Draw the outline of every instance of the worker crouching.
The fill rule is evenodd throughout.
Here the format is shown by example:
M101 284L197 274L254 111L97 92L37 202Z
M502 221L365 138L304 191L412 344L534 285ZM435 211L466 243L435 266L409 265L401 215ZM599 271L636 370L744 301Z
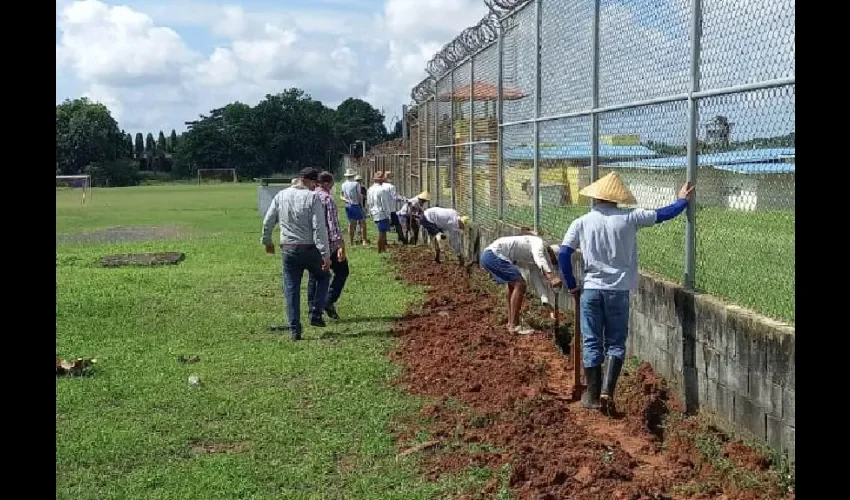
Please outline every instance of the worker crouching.
M552 247L546 245L542 238L530 235L524 235L498 238L483 251L480 260L481 267L488 272L497 284L506 286L507 318L507 328L510 333L524 334L531 333L531 330L521 328L519 317L527 287L527 282L523 279L520 267L529 268L534 265L539 268L549 283L554 288L559 288L562 282L560 277L554 272L556 257Z

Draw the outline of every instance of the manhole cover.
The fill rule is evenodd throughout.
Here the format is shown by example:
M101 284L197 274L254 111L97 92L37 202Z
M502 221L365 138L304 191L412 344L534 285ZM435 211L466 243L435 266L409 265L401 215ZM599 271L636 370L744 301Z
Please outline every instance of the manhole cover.
M102 257L101 262L103 266L108 267L133 266L146 266L167 265L165 264L175 265L184 259L185 254L181 252L161 252L157 253L122 254L114 255L109 255Z

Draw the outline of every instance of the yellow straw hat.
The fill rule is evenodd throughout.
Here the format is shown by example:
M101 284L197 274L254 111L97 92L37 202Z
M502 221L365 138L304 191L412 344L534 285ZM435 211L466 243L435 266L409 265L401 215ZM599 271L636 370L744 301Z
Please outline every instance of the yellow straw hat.
M425 201L430 201L430 194L428 190L426 189L415 197Z
M616 172L612 172L607 175L592 183L581 190L580 195L599 200L602 200L621 204L632 205L636 203L636 199L629 189L622 181Z

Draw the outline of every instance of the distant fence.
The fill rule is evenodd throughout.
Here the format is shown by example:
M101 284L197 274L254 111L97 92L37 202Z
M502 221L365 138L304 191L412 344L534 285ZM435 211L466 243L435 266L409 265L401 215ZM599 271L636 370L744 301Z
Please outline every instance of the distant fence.
M589 202L578 195L582 187L615 169L634 192L639 206L658 207L672 202L679 187L687 180L697 182L697 204L681 219L641 233L641 267L692 288L703 290L785 321L794 322L795 99L795 6L793 0L770 0L754 4L720 0L486 0L491 13L444 47L427 66L429 76L410 92L414 102L406 116L409 141L376 146L360 163L367 180L375 170L392 170L401 193L411 196L426 188L432 193L432 205L454 207L484 226L498 222L529 228L559 241L571 221L589 209Z

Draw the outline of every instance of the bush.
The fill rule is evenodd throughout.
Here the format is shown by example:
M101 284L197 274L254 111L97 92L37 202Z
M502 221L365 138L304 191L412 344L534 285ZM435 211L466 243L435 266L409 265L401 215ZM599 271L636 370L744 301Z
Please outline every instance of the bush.
M110 187L133 186L138 185L140 181L139 171L135 161L130 159L120 159L116 160L92 163L84 169L84 173L91 176L92 185L100 187Z

